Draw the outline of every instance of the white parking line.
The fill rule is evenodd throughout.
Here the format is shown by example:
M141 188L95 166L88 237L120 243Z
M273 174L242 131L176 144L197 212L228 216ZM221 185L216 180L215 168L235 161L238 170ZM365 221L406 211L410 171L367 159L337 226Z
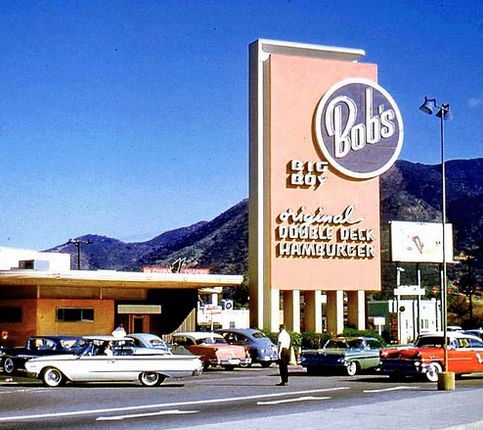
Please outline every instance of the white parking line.
M370 393L387 392L401 390L417 389L422 388L419 386L398 386L394 387L381 389L365 390L362 391L365 393Z
M22 389L11 389L6 391L2 390L0 390L0 395L7 394L22 393L26 392L30 393L34 393L38 392L38 393L47 391L48 390L50 389L46 388L24 388Z
M96 421L117 421L127 419L138 418L158 416L169 415L193 414L200 412L198 411L182 411L177 409L175 410L168 410L149 413L136 414L124 415L113 416L101 417L96 418Z
M331 397L322 397L306 396L304 397L300 397L296 398L279 400L271 401L261 401L257 402L257 405L272 405L288 403L295 402L309 401L313 401L326 400L331 399Z
M45 419L80 416L91 415L97 415L116 412L138 411L148 409L171 408L176 407L227 403L245 400L254 400L272 398L312 394L345 390L351 389L349 387L334 387L334 388L299 391L286 391L278 393L270 393L259 395L245 396L226 398L200 400L180 402L155 404L99 409L64 412L25 415L9 416L0 416L0 422L23 421L38 419Z

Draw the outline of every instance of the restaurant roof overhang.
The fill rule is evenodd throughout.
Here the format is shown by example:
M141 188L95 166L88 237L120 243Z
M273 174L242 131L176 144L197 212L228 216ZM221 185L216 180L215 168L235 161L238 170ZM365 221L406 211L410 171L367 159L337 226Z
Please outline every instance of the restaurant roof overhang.
M62 272L55 272L31 270L9 270L0 272L0 286L29 286L33 287L47 285L52 286L87 287L106 287L152 289L200 289L214 287L230 287L242 285L243 275L202 274L168 273L122 272L107 270L88 271L84 270L73 270Z

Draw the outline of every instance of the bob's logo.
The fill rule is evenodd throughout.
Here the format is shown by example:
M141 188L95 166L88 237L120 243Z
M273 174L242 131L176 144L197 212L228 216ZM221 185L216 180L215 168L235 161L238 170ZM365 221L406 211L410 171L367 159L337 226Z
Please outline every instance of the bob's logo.
M396 160L402 148L403 136L403 125L401 115L397 106L393 99L382 87L371 81L363 79L350 79L338 83L329 89L318 104L315 116L315 128L318 146L329 163L341 173L350 177L361 179L365 179L377 176L389 169Z

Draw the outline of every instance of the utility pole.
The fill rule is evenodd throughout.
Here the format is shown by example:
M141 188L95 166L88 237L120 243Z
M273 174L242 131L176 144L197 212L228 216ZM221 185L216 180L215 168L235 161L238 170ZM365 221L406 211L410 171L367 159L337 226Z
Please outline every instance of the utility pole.
M92 241L88 240L73 239L69 239L67 243L67 244L71 244L76 246L77 250L77 270L81 270L81 244L88 245L92 243Z

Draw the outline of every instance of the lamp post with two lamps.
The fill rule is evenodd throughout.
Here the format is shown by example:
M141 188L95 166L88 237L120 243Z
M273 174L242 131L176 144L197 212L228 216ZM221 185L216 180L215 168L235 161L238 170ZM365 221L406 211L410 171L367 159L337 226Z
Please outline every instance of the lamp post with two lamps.
M444 121L450 118L450 108L449 104L444 104L438 105L436 99L425 97L423 104L418 108L423 112L430 115L434 115L440 119L440 144L441 166L441 189L442 195L441 199L442 249L442 280L441 284L442 316L442 320L444 344L444 361L443 363L444 371L439 375L438 384L438 390L455 390L455 373L448 371L448 352L447 329L447 269L446 246L446 186L444 142Z

